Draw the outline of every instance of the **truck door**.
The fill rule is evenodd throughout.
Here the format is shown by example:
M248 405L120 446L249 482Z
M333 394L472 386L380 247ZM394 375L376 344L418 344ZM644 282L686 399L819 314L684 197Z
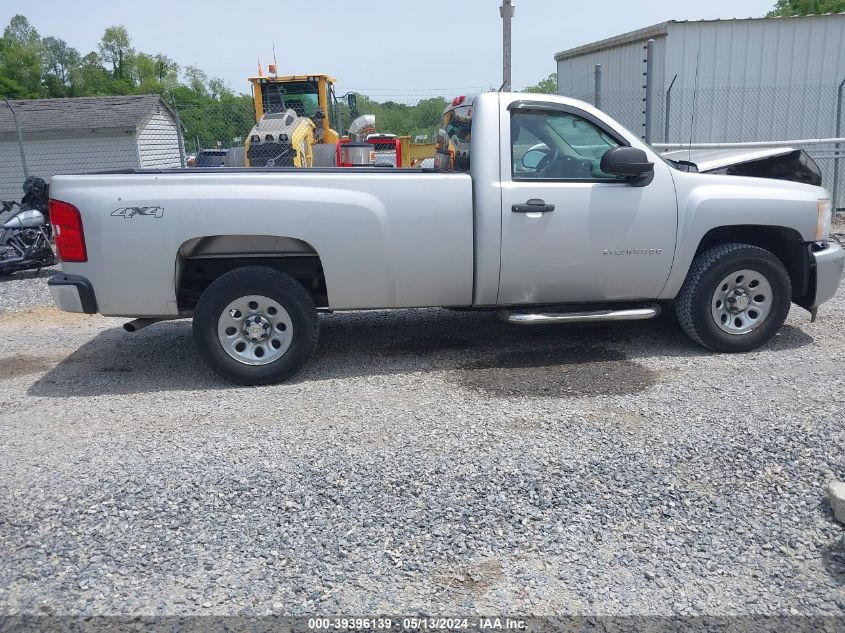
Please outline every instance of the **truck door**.
M630 143L603 121L589 113L567 105L545 102L533 105L530 101L513 103L500 117L501 137L502 237L498 305L506 305L605 301L656 298L667 280L673 259L677 224L677 201L669 167L654 156L654 179L645 186L635 186L624 178L605 174L599 168L601 157L609 148Z

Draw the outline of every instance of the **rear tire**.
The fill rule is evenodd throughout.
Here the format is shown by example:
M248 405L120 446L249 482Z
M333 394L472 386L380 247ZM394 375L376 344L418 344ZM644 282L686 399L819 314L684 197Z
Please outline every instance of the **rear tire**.
M781 261L770 252L758 247L739 243L726 243L711 248L695 257L676 302L676 314L681 326L689 337L698 344L714 351L732 353L750 351L763 345L774 337L787 317L791 302L791 280Z
M318 343L319 323L314 301L300 283L290 276L268 267L252 266L230 271L212 282L202 294L196 306L193 321L193 336L200 355L210 368L227 380L244 385L256 385L276 383L291 377L308 361Z

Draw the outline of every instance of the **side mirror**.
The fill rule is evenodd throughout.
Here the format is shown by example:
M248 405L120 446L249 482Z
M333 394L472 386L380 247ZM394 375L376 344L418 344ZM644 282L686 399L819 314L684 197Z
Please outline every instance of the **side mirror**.
M522 166L526 169L531 170L535 170L543 158L547 156L548 152L541 149L531 149L523 155L522 162Z
M645 151L636 148L622 146L609 149L603 154L600 164L601 171L607 174L628 177L633 185L643 186L649 183L653 176L653 163L649 161Z

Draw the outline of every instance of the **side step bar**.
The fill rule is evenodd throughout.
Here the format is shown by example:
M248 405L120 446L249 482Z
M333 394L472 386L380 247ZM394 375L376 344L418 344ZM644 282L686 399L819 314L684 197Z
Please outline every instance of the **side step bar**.
M545 312L539 313L521 312L508 309L499 309L497 312L500 319L508 323L520 325L537 325L563 323L575 323L613 321L638 320L651 319L660 314L660 306L656 304L649 304L638 308L608 309L572 312Z

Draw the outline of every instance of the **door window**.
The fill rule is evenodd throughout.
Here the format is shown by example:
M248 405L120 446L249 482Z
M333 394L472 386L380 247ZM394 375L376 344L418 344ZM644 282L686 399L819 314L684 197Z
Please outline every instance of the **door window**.
M575 114L564 112L514 112L511 117L512 174L513 180L619 181L625 178L604 173L600 168L601 159L606 151L622 144L596 125Z

